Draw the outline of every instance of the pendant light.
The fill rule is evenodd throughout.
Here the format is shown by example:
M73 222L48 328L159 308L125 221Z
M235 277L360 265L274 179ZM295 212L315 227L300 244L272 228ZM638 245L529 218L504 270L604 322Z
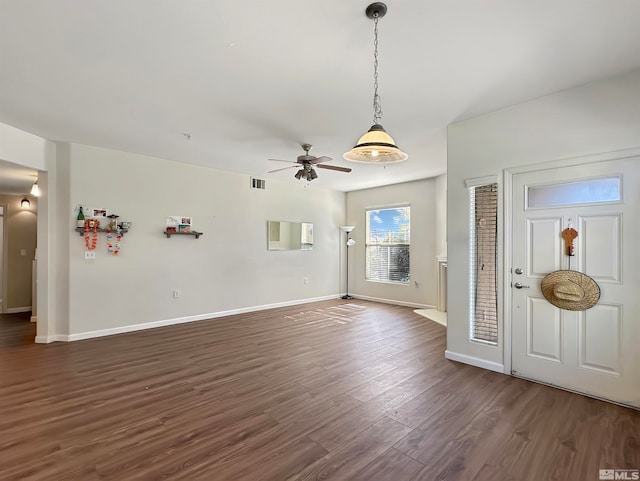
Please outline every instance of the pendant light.
M365 163L394 163L403 161L407 159L408 155L397 147L394 140L384 129L380 123L382 116L382 112L378 90L378 20L386 14L388 8L384 3L376 2L368 6L366 10L367 17L374 20L374 85L373 108L373 120L374 124L358 141L354 148L343 155L344 159L349 161Z
M32 186L30 193L31 195L35 197L39 197L41 194L38 184L37 180Z

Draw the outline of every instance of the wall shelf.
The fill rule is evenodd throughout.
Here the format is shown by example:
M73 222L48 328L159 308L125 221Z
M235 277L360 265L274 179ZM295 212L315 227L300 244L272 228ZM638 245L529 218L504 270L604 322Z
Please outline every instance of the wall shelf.
M80 236L84 236L85 232L84 228L82 227L77 227L76 226L75 231L79 233ZM95 231L100 232L107 233L109 229L99 228ZM121 234L125 234L130 230L128 229L122 228L121 230L120 228ZM111 228L111 232L116 233L117 231L118 230L112 229ZM93 229L92 229L88 231L89 233L93 232Z
M167 238L169 238L173 235L182 235L193 236L197 239L204 233L202 232L193 231L189 232L172 232L164 231L164 235L165 234Z

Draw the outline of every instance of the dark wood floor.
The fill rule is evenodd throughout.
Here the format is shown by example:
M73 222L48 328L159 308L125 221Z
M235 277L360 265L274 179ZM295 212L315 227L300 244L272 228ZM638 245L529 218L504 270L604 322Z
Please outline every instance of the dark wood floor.
M640 469L640 412L444 359L445 328L413 313L412 309L361 301L335 300L72 343L32 344L34 329L25 316L2 316L0 323L0 480L63 480L274 480L428 481L439 480L498 481L532 480L598 481L600 469Z

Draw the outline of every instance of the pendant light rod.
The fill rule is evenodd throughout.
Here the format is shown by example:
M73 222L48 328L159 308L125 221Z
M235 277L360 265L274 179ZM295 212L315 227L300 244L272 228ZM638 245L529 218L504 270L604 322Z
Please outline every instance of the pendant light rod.
M378 125L382 117L382 111L380 99L378 92L378 46L379 42L378 37L378 19L384 17L387 11L387 7L384 3L376 2L367 7L366 12L367 17L374 20L374 85L373 108L374 115L373 116L373 123Z
M373 124L379 124L382 117L382 111L380 99L378 92L378 25L378 21L379 17L378 13L374 13L374 84L373 109L374 114L373 117Z

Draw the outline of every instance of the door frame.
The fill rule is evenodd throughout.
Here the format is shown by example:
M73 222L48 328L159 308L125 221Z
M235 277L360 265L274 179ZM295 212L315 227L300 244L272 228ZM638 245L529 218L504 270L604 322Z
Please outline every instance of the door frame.
M8 253L7 246L8 242L7 221L7 204L0 204L2 207L2 216L0 216L2 225L2 244L0 248L0 254L2 257L2 268L0 274L2 277L2 286L0 294L2 301L0 304L0 313L5 313L7 308L7 295L8 273Z
M502 293L504 318L503 323L503 342L504 350L503 355L504 373L512 375L512 355L513 349L512 326L512 306L511 269L513 265L512 259L513 231L513 177L518 174L535 172L579 165L638 157L640 157L640 148L635 148L574 157L543 162L505 169L503 173L503 234L503 274Z

